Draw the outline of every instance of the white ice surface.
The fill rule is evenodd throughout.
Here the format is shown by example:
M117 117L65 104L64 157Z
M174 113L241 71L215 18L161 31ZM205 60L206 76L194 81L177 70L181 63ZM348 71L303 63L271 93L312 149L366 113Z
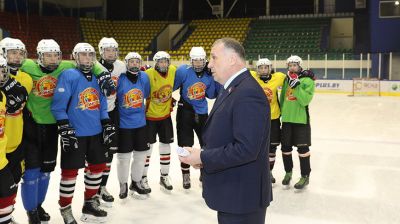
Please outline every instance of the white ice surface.
M284 175L281 157L279 154L273 173L278 183L273 187L274 199L267 212L266 223L338 223L342 224L355 223L400 223L400 99L388 97L349 97L342 95L316 95L310 106L312 133L311 161L312 169L310 184L305 191L298 193L291 189L283 190L280 183ZM155 145L149 171L149 183L153 191L149 200L138 200L131 198L123 204L118 198L119 187L116 171L116 158L114 161L107 189L117 198L113 208L107 209L109 216L109 223L123 224L127 223L144 224L165 223L170 224L202 224L217 223L216 212L209 209L202 199L198 180L199 172L192 169L192 189L188 192L183 191L181 173L174 142L172 149L170 174L174 188L170 196L159 190L159 167L158 144ZM53 173L47 197L43 206L51 215L51 224L63 224L57 203L60 175L60 170L58 166ZM84 192L83 171L81 170L78 177L74 200L72 205L74 214L79 223ZM19 223L28 223L22 204L19 191L14 216ZM296 152L294 156L294 183L299 177L299 165ZM172 118L175 119L175 110Z

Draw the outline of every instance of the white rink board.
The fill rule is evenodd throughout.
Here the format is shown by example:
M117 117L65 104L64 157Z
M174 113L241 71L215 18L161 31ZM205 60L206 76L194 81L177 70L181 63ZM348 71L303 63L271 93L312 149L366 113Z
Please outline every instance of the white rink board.
M316 87L315 91L318 93L339 94L345 94L349 95L353 93L353 80L316 80L315 83ZM383 96L400 96L400 81L380 81L380 95Z

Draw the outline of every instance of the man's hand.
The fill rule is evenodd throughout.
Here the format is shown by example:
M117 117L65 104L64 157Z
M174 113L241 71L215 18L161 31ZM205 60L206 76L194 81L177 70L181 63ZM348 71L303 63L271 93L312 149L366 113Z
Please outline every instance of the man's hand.
M184 163L188 164L192 166L196 169L199 169L203 167L202 162L200 157L201 149L194 148L188 147L184 147L184 149L188 150L190 153L191 154L185 157L179 156L180 161L183 163Z

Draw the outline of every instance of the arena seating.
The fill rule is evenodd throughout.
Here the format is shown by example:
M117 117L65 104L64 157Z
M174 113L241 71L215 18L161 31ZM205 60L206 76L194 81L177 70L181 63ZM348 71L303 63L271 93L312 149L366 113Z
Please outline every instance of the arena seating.
M330 23L330 18L306 18L300 19L257 20L252 21L247 39L244 44L248 58L248 59L253 60L258 59L259 56L273 58L275 54L278 60L286 58L292 54L296 54L304 58L310 55L310 58L316 60L321 60L325 58L325 53L328 53L328 59L342 59L342 54L347 53L346 58L351 57L352 49L338 49L330 50L323 48L322 43L326 37L327 33L323 33L329 31Z
M251 19L252 18L235 18L233 19L226 19L204 20L193 20L190 24L194 29L193 33L189 37L178 50L170 51L169 52L172 58L178 60L184 59L188 59L190 50L194 46L202 46L209 54L212 43L217 39L224 37L230 37L234 38L243 43L246 38L247 33Z
M32 15L28 17L25 15L21 15L17 16L12 13L2 12L0 15L0 27L10 33L11 37L18 38L26 45L28 52L28 57L32 58L36 58L36 47L38 42L42 39L54 39L60 44L64 59L71 59L70 55L75 44L80 41L79 28L77 19L69 17L42 16Z
M322 53L320 45L322 37L322 31L325 26L329 26L329 19L317 19L294 19L290 20L286 19L278 20L253 20L250 25L250 29L246 40L244 44L248 58L251 59L257 59L259 55L262 57L268 57L272 58L275 53L279 59L287 58L291 54L297 54L303 57L307 57L306 54L311 53Z
M152 52L145 49L151 44L153 39L162 29L167 23L162 21L122 21L100 20L81 18L80 20L83 37L85 41L91 44L97 49L98 43L102 37L114 37L119 44L120 56L122 59L128 52L135 51L139 53L145 61L147 56L151 56Z
M174 60L188 59L190 50L193 46L203 46L208 55L212 44L216 39L223 37L232 37L243 43L246 51L247 59L255 61L259 57L267 57L271 59L276 55L278 60L286 58L292 54L296 54L306 59L309 53L312 60L325 59L325 53L328 53L328 59L342 60L342 53L347 53L346 59L352 58L352 49L336 49L328 50L326 45L330 22L330 18L319 17L313 18L287 18L265 19L239 18L204 20L192 20L189 25L193 31L178 49L168 51ZM72 59L71 54L74 45L79 42L84 41L93 45L97 51L98 42L103 37L114 37L120 45L120 57L123 58L128 52L133 51L140 53L145 60L154 53L150 49L151 42L163 28L167 25L168 21L122 21L100 20L85 18L79 20L69 17L55 17L32 15L28 17L22 14L17 16L13 13L1 12L0 17L0 27L9 32L12 36L20 39L26 44L29 58L36 58L36 46L39 39L50 38L54 39L60 44L64 59Z

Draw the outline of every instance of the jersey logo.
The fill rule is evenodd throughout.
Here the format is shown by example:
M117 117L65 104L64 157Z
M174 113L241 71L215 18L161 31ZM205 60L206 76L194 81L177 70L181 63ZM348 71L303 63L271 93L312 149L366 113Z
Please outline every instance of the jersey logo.
M33 94L37 96L45 98L49 98L53 97L54 93L54 89L56 88L57 80L57 79L49 75L46 75L39 79L40 80L34 81L34 83Z
M143 103L143 95L142 90L134 88L136 89L132 89L125 94L124 95L123 107L126 108L141 108Z
M5 117L6 111L3 109L1 109L0 112L0 138L3 138L4 137L5 127L4 128L5 124Z
M203 82L197 82L187 88L187 97L191 100L199 100L204 99L205 96L206 86Z
M78 107L79 108L82 110L99 110L100 106L99 94L97 90L94 88L91 87L87 88L79 94L79 98Z
M293 89L289 88L287 88L286 93L285 95L287 100L290 101L295 101L298 99L294 96L293 91Z
M268 99L269 103L271 103L273 98L273 93L271 89L267 87L263 87L264 92L266 95Z
M160 104L165 103L169 100L171 99L172 93L172 86L170 85L165 85L158 89L158 90L153 92L152 95L152 101L156 103L156 104Z

